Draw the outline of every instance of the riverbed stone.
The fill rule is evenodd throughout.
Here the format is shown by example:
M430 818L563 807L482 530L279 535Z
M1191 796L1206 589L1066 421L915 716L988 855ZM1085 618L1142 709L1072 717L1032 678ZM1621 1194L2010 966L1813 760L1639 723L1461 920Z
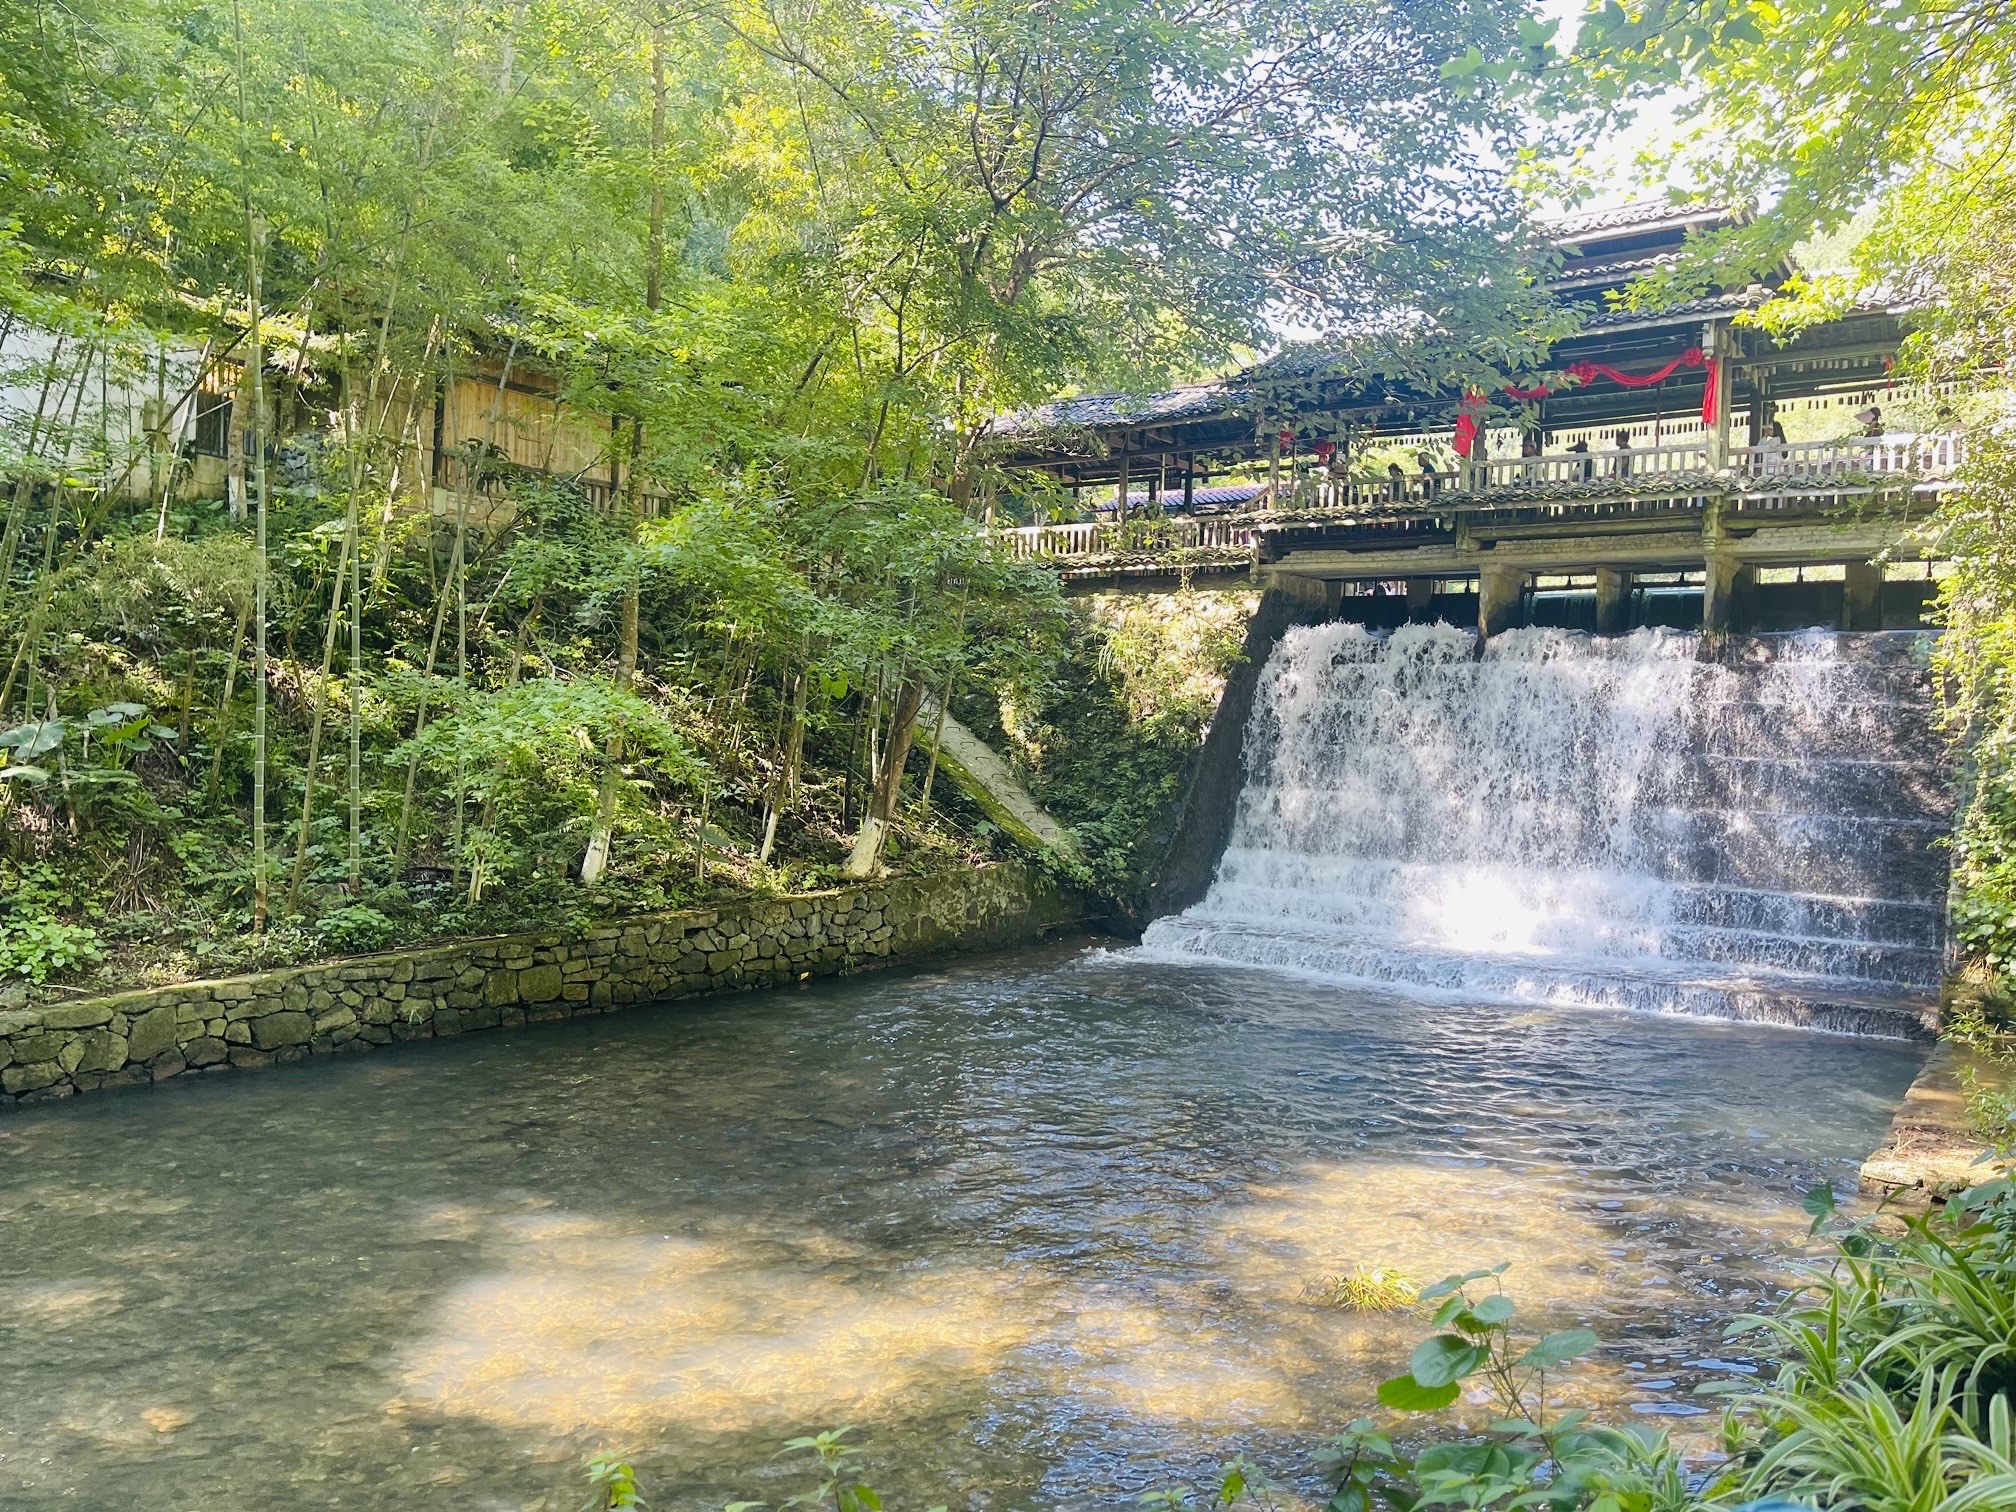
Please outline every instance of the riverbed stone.
M42 1027L52 1030L92 1028L106 1024L113 1017L113 1009L105 1003L63 1004L44 1009L41 1015Z
M312 1032L312 1023L306 1012L283 1010L252 1020L252 1043L256 1049L266 1050L306 1043Z
M10 1041L15 1061L21 1063L33 1063L54 1060L70 1036L54 1033L42 1032L20 1035Z
M126 1038L107 1029L100 1029L80 1037L77 1042L81 1048L74 1070L84 1073L108 1073L123 1067L128 1060L128 1042Z
M163 1004L148 1011L133 1021L128 1033L128 1053L134 1061L148 1061L175 1045L178 1037L179 1010L173 1005Z
M560 997L562 989L562 972L560 966L549 964L519 970L515 1000L527 1002L546 1002Z
M11 1066L0 1071L0 1088L11 1094L19 1094L47 1087L63 1078L65 1071L54 1058L32 1064Z

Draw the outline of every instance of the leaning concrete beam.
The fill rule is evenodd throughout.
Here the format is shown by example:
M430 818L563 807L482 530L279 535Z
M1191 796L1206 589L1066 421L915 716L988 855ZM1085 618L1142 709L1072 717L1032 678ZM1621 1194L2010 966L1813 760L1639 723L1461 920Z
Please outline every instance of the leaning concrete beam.
M1070 831L1038 804L1001 757L947 711L941 714L934 700L928 698L920 713L920 728L938 730L938 762L952 780L978 805L990 820L1026 849L1037 852L1047 848L1074 858L1079 852Z

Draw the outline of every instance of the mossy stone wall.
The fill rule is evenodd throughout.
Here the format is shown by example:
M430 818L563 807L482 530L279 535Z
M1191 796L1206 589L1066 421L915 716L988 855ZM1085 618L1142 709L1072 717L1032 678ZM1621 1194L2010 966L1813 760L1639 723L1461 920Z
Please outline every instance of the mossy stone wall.
M828 892L635 917L573 933L553 931L469 940L216 980L184 983L0 1014L0 1105L157 1081L189 1073L256 1067L303 1057L561 1018L728 989L779 984L936 952L1007 945L1083 921L1081 904L1027 866L1003 863L930 877L894 879Z

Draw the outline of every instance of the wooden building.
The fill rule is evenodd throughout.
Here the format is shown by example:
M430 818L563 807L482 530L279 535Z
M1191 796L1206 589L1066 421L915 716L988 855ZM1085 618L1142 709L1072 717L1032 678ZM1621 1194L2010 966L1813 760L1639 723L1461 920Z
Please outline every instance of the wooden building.
M1256 508L1240 522L1116 519L1111 525L1033 527L1017 533L1018 549L1080 575L1231 567L1243 552L1250 570L1277 586L1326 595L1335 611L1383 622L1474 613L1485 634L1519 623L1568 622L1608 631L1648 622L1770 628L1793 622L1874 628L1918 623L1931 587L1924 562L1872 558L1914 555L1908 535L1950 484L1960 453L1937 396L1901 390L1892 378L1906 307L1873 301L1783 344L1738 319L1773 296L1769 284L1717 291L1656 313L1627 309L1617 297L1631 280L1679 257L1689 234L1732 222L1729 212L1655 204L1577 215L1555 227L1562 265L1552 287L1580 316L1575 334L1555 344L1545 374L1507 380L1492 394L1431 393L1362 373L1320 352L1293 352L1220 380L1144 397L1102 395L1060 400L995 423L996 459L1009 470L1044 475L1089 506L1107 486L1130 499L1142 480L1171 505L1230 472L1266 480Z

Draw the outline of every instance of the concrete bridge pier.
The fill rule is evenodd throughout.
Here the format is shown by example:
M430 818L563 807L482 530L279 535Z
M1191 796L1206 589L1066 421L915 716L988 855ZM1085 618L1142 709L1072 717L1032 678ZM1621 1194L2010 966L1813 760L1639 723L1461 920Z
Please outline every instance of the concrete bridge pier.
M1523 598L1529 577L1528 571L1523 567L1485 563L1479 569L1478 618L1478 634L1483 639L1518 626L1522 616Z
M1881 567L1866 561L1846 563L1844 567L1843 628L1847 630L1878 630L1882 628L1881 600L1883 576Z
M1736 606L1739 595L1754 583L1755 571L1727 552L1711 551L1704 561L1702 624L1704 632L1719 634L1733 630L1737 620Z
M1595 572L1596 610L1596 631L1600 634L1621 634L1629 629L1629 610L1630 576L1628 572L1615 568L1598 568Z

